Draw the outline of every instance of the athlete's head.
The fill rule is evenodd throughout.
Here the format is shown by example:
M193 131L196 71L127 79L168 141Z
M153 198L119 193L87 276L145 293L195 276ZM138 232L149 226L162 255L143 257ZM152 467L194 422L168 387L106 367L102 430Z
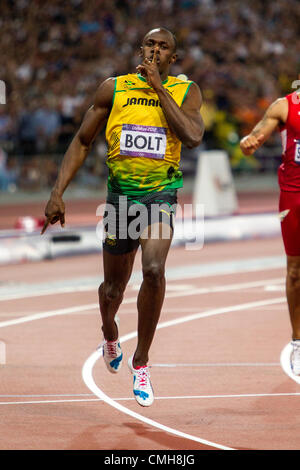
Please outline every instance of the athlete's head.
M155 48L157 49L157 63L159 71L162 72L166 70L175 62L177 57L176 52L177 46L177 42L174 34L165 28L159 27L148 32L144 37L142 43L141 49L140 49L142 57L152 60Z

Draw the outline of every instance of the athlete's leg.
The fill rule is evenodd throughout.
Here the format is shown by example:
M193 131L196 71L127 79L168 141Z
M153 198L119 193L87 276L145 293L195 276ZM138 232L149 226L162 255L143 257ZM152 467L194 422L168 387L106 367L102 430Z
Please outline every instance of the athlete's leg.
M283 241L287 258L286 287L286 292L292 330L292 339L300 339L300 247L299 243L300 231L300 192L289 192L281 191L280 195L279 206L281 222L281 228Z
M114 321L114 318L123 299L123 295L126 287L131 275L132 270L137 249L135 249L127 253L118 255L112 254L104 249L103 252L104 279L98 290L99 296L99 303L103 326L102 327L104 338L108 341L115 341L118 336L117 328Z
M292 339L300 339L300 256L291 256L287 255L287 265L286 288L287 300L289 308L289 311L292 329Z
M155 332L160 315L165 293L165 263L172 239L173 231L167 224L156 223L151 226L151 236L148 238L141 238L140 242L142 250L142 259L143 281L139 292L137 301L138 315L138 336L137 347L134 356L133 365L134 367L146 365L148 361L148 354Z

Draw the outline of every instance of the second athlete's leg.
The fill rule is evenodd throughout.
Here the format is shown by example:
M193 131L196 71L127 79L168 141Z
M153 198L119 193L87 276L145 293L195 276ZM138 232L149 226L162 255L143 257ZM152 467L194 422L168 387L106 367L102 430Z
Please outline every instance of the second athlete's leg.
M292 339L296 339L300 340L300 256L287 256L287 265L286 288L287 300L289 308L290 319L292 328Z
M284 245L287 258L286 287L286 292L292 330L292 338L300 340L300 252L299 247L300 225L300 193L296 192L289 192L281 191L280 195L279 208L281 219L281 228Z

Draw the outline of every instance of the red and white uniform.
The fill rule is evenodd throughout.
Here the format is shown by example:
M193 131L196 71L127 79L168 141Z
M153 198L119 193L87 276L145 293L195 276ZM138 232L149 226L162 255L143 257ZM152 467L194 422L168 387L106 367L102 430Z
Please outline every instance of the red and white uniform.
M279 207L282 233L286 254L292 256L300 256L300 95L295 92L286 96L288 103L288 116L285 124L280 127L283 148L282 163L278 170L278 180L281 192L280 195Z
M300 96L295 92L286 96L288 103L288 114L286 124L280 127L283 150L282 159L282 163L279 168L278 173L279 187L280 185L281 190L288 191L300 191Z

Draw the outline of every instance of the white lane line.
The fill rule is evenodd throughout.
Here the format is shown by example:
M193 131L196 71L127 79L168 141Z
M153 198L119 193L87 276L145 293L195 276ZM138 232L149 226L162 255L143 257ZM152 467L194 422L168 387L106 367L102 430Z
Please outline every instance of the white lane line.
M169 292L176 292L180 291L181 292L190 291L196 289L198 288L195 285L191 284L183 284L176 282L172 281L168 282L167 280L166 291ZM132 291L139 291L140 289L141 284L140 283L138 284L132 284L130 287Z
M93 394L89 393L85 393L83 394L32 394L28 395L24 394L20 395L11 395L13 394L7 395L0 395L0 398L32 398L51 397L61 397L88 396L93 396Z
M206 278L214 276L221 276L232 275L242 273L250 273L283 268L285 265L285 257L265 257L267 258L245 259L213 263L206 263L208 264L182 266L178 268L167 268L166 273L167 282L187 279L193 279ZM82 292L97 289L100 283L103 279L97 276L92 277L78 278L57 281L55 282L35 284L22 284L14 286L9 285L5 286L0 286L0 301L11 300L49 295L54 295L80 291ZM133 285L142 281L142 275L141 271L134 271L128 285Z
M174 434L177 436L194 441L198 442L202 444L217 448L223 450L235 450L228 447L217 444L177 430L164 425L146 417L129 409L118 403L113 399L107 396L102 390L98 388L94 381L92 373L94 366L96 362L102 355L100 349L92 353L85 363L83 367L82 372L83 379L86 384L95 395L99 398L104 401L111 406L124 413L132 417L149 425L160 429L168 433Z
M171 363L170 364L166 363L161 363L163 364L152 364L151 367L171 368L182 367L261 367L280 366L280 363L177 363L179 364L173 363L175 364Z
M168 307L164 306L163 308L163 312L166 313L182 313L183 311L187 313L190 312L195 312L199 311L199 306L191 307L185 307L187 306L181 307ZM137 313L135 308L134 307L130 307L126 308L122 307L122 309L120 311L121 315L126 314L135 314ZM205 310L204 306L203 308L203 312Z
M88 304L76 307L72 307L47 311L21 317L16 319L0 322L0 328L11 326L36 320L38 320L55 316L71 314L78 312L82 312L87 310L98 309L99 307L98 302L93 304ZM187 291L183 291L167 293L165 297L166 299L186 296L208 294L207 293L223 292L228 291L245 289L263 286L270 283L270 280L261 280L259 281L241 283L237 283L206 288L200 288ZM123 300L122 305L133 303L137 302L137 296L129 298ZM282 278L272 280L273 283L282 282Z
M52 288L48 288L48 289L44 287L37 291L34 290L35 287L30 286L30 284L26 285L27 292L23 291L23 292L17 293L5 294L1 293L0 301L17 300L26 298L46 296L62 294L78 292L86 292L97 289L100 282L96 285L84 286L81 287L77 285L75 286L58 287ZM21 287L24 289L24 286Z
M247 303L218 308L210 310L203 312L193 314L182 317L162 323L158 324L157 329L163 328L183 323L197 319L221 314L234 312L244 310L248 310L257 308L262 307L266 305L272 305L281 303L286 302L286 297L278 297L280 298L268 299L260 301L248 302Z
M149 420L138 413L132 412L127 408L117 404L117 403L102 392L94 383L92 373L93 367L100 353L97 350L85 363L83 367L82 374L84 380L87 385L86 379L88 381L90 390L99 398L102 398L112 406L116 408L121 407L121 411L149 424L164 430L167 432L217 448L231 450L231 448L210 442L173 429L151 420ZM257 302L252 302L248 303L221 309L215 309L207 312L191 315L167 322L158 325L158 329L165 327L208 316L245 309L255 308L264 305L284 302L287 298L284 297L280 298ZM31 321L56 315L61 315L96 307L97 303L83 306L57 310L53 312L45 312L42 314L37 314L6 322L0 323L0 328L6 326ZM122 339L123 342L137 336L136 332L125 335ZM191 294L181 292L180 295L189 295ZM169 296L174 297L174 294Z
M282 292L286 291L286 287L283 283L282 285L268 285L264 287L265 291L270 291L268 292L277 291L282 291Z
M0 328L11 326L19 324L33 321L47 318L55 316L71 314L78 312L80 312L98 307L98 304L88 304L83 306L65 308L61 309L52 310L35 314L29 315L19 318L12 320L8 320L0 323Z
M103 399L107 404L128 415L151 426L161 429L169 433L188 439L216 448L226 450L234 450L234 449L193 436L179 431L175 429L165 426L158 422L151 420L140 414L132 411L129 409L121 405L104 393L96 384L93 377L93 369L96 362L102 355L102 349L100 348L91 354L84 364L82 370L82 376L85 383L90 390L99 398ZM206 312L194 314L161 323L158 324L157 329L161 329L205 317L227 313L236 311L247 310L269 304L281 303L286 301L286 297L280 297L263 301L251 302L217 309L213 309ZM123 343L137 336L137 330L121 337L120 340Z
M280 356L280 360L283 371L292 379L297 383L300 384L300 376L295 376L292 371L291 366L290 358L292 350L292 346L289 342L283 349Z
M296 392L290 393L267 393L245 394L231 394L209 395L197 395L175 396L155 397L155 400L189 400L210 399L231 398L261 398L284 397L293 397L300 396L300 392L298 393ZM86 403L91 402L101 402L105 400L98 398L87 398L85 399L60 399L54 400L24 401L0 402L0 406L3 405L13 405L36 404L46 404L67 403L82 402ZM113 400L117 402L124 401L135 401L135 398L131 397L124 397L120 398L113 398Z
M59 400L47 400L33 401L7 402L0 402L0 406L3 405L16 405L35 404L47 404L66 403L81 402L98 401L102 401L98 398L94 398L96 399L71 399L67 400L63 399Z

